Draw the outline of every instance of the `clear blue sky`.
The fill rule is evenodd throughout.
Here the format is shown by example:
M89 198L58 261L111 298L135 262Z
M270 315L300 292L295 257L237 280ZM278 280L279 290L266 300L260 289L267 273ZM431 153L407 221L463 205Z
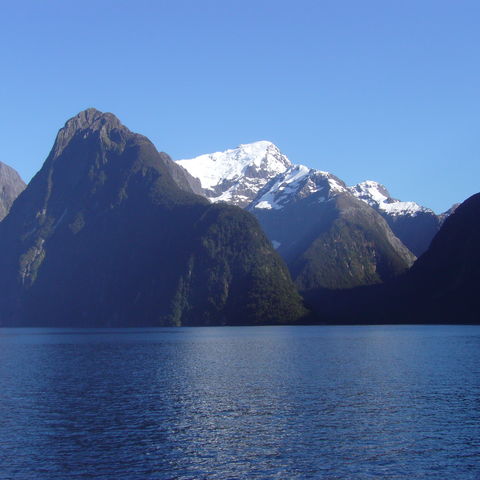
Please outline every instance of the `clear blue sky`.
M235 147L239 144L265 139L275 142L292 161L332 172L350 184L371 178L385 184L395 198L414 200L439 212L480 190L480 1L450 0L344 0L214 0L124 1L120 0L30 1L3 2L0 19L1 97L0 122L2 141L0 160L16 168L27 182L41 166L50 149L58 129L77 112L91 106L115 113L130 129L145 134L161 149L177 159Z

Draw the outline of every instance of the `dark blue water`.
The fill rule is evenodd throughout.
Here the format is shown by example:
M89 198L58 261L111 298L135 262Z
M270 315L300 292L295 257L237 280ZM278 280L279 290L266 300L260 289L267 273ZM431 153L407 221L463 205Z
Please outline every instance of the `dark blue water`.
M370 327L265 327L117 330L0 329L0 479L259 479L480 479L480 326L374 326Z

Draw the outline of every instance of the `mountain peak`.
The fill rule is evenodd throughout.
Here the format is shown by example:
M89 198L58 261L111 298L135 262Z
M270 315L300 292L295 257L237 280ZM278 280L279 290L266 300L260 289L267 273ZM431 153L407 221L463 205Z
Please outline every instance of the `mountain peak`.
M290 204L314 194L321 192L317 197L317 201L322 202L329 200L348 190L344 182L330 173L310 168L304 165L298 164L290 167L284 172L276 176L263 188L252 202L248 209L272 209L279 210Z
M285 266L274 251L255 220L248 212L224 205L210 205L206 199L192 193L187 175L165 154L160 153L146 137L131 132L112 115L89 109L70 119L57 135L56 148L63 149L57 157L54 149L0 227L0 326L10 321L28 325L109 326L150 326L190 324L271 323L297 320L305 311Z
M88 108L69 119L58 133L54 147L54 152L57 157L72 139L76 135L80 132L94 133L99 132L101 137L105 139L109 137L112 130L122 130L129 132L127 128L123 126L119 119L113 113L105 113L93 108Z
M237 148L249 147L254 146L265 149L272 146L276 148L278 148L273 142L266 140L261 140L253 142L244 144L240 144Z
M104 125L113 128L119 128L123 126L120 121L113 113L105 113L93 108L89 108L80 112L75 116L68 120L62 130L64 129L71 130L83 130L87 129L98 130Z
M378 182L370 180L367 180L352 187L351 188L352 193L359 198L363 200L367 203L371 204L371 202L378 203L382 203L389 199L393 200L390 195L386 187Z
M236 148L214 153L201 155L190 159L178 160L178 164L185 168L190 174L199 179L208 197L214 202L223 201L243 207L248 205L267 182L277 175L284 172L292 165L289 159L283 155L276 145L266 140L241 145Z
M241 144L235 149L231 150L240 150L256 152L266 153L268 149L279 151L278 147L272 142L265 140L259 140L261 141L250 142L252 143Z
M417 256L421 255L428 247L432 238L437 232L443 218L437 216L432 210L422 206L412 201L401 201L391 197L387 189L381 184L377 182L368 180L349 188L350 192L362 201L372 207L385 218L390 227L396 236Z
M358 198L371 206L380 210L388 215L395 216L401 216L406 215L411 216L415 216L421 213L435 214L432 210L425 207L421 206L415 202L409 201L401 201L391 197L386 187L379 183L374 181L368 180L349 188L350 192Z

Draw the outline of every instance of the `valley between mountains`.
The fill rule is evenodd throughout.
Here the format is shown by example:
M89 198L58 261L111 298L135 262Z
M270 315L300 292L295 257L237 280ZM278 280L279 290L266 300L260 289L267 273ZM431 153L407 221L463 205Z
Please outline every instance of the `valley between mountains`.
M331 173L292 163L272 142L261 141L228 150L176 161L158 151L146 137L130 131L112 114L89 108L72 118L60 129L49 156L27 187L13 169L1 163L0 174L0 326L115 326L247 325L293 323L476 323L480 321L478 294L480 263L480 193L440 215L415 202L393 199L385 186L371 180L350 187Z

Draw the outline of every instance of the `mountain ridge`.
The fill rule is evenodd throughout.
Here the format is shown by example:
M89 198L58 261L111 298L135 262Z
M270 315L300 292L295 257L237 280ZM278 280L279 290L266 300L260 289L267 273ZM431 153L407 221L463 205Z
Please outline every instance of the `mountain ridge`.
M283 164L280 172L273 168L257 182L257 193L245 208L256 215L275 248L287 263L298 288L309 290L317 287L350 288L364 284L378 283L403 272L413 263L415 257L392 232L390 227L380 213L363 198L357 198L351 188L333 174L288 161ZM240 185L244 180L242 176L246 164L253 165L261 163L262 159L243 154L241 165L236 165L236 155L224 155L223 160L231 163L217 175L225 182L228 178L230 189L237 181ZM203 156L181 163L194 174L195 162L207 157ZM243 152L255 153L255 148L248 149L244 144ZM215 170L215 163L209 163L209 169ZM205 169L205 165L199 165L199 170ZM215 172L210 172L211 177L215 177ZM341 249L342 237L345 242ZM236 172L230 177L228 172Z
M250 166L258 166L268 149L275 151L277 156L282 158L283 167L280 172L272 167L269 180L273 178L275 173L279 174L284 173L287 168L305 165L292 163L272 141L262 140L250 143L242 144L235 148L217 152L204 154L187 159L175 160L182 165L201 181L206 188L211 188L223 180L232 181L239 178L243 168ZM366 180L348 187L354 195L371 205L375 204L386 210L399 214L403 211L413 214L420 211L426 211L436 213L432 209L423 206L413 201L404 201L392 198L385 186L374 180ZM229 167L224 164L220 171L215 164L219 158L230 163ZM332 173L306 166L306 168L334 176ZM235 164L238 160L238 156L242 157L241 168L236 167ZM211 162L203 163L210 158ZM379 190L376 194L373 190Z

